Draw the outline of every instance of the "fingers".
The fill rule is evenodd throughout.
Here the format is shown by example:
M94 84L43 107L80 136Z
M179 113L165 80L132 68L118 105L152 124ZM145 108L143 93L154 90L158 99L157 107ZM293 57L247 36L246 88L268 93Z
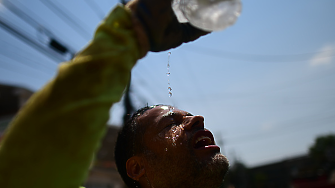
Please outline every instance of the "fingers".
M211 32L204 31L193 26L189 23L183 23L181 24L182 30L182 34L183 42L185 43L196 40L197 39L202 36L209 34Z
M139 0L141 1L148 5L149 6L154 8L156 7L157 9L158 5L160 7L171 7L172 1L174 0Z
M188 23L179 23L172 9L171 4L172 0L132 0L125 6L128 6L136 17L142 24L144 31L147 35L149 41L150 47L150 51L158 52L166 50L177 47L183 43L189 42L195 40L201 36L208 34L209 32L204 31L194 27Z

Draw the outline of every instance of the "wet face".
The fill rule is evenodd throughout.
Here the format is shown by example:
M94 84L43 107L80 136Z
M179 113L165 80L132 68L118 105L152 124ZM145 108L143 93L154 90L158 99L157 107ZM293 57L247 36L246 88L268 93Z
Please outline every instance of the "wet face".
M201 116L194 116L187 112L177 109L170 110L168 106L159 106L149 110L138 119L139 123L145 127L144 140L145 149L144 156L146 162L145 187L211 187L219 187L223 180L223 178L228 169L228 160L220 152L220 148L215 143L212 133L204 128L204 118Z

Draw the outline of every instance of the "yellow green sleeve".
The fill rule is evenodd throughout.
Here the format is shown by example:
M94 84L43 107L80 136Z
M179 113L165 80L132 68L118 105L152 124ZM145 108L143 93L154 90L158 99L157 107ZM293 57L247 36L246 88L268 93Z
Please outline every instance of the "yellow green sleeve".
M48 84L41 90L33 95L11 124L0 147L0 187L7 188L21 188L25 187L38 188L78 188L85 180L90 163L104 133L109 116L109 110L112 104L119 101L129 79L131 69L140 57L139 48L132 25L130 11L118 5L98 28L93 39L88 46L71 61L61 64L57 77Z

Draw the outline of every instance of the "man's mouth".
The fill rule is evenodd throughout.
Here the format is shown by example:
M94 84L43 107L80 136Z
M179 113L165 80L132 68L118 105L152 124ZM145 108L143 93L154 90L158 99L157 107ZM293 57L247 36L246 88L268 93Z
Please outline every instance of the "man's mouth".
M215 147L214 146L218 148L219 147L215 145L214 138L211 132L207 130L202 130L197 132L196 132L193 138L193 148L196 149L203 149L211 147Z
M210 145L211 145L212 142L211 138L210 138L206 136L201 136L197 138L195 142L194 147L196 149Z

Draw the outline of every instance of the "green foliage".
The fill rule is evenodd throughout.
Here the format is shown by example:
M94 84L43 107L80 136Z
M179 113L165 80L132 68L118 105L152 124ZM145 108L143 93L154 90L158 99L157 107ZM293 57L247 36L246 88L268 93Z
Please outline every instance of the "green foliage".
M335 153L335 135L324 135L326 136L321 136L317 138L316 139L314 145L311 146L309 150L309 155L313 158L318 162L320 163L328 161L333 161L334 159Z
M234 163L230 168L227 175L226 176L223 184L220 188L240 187L246 187L246 186L248 179L248 169L242 162L238 161Z

